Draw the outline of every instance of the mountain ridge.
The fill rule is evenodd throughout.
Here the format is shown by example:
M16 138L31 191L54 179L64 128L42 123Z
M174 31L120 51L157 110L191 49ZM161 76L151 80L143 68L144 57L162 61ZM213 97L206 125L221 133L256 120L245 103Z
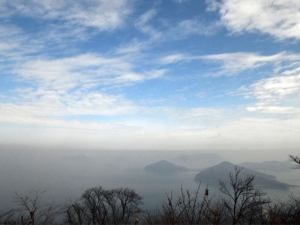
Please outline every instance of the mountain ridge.
M234 174L235 165L229 162L225 161L221 163L211 167L205 169L200 172L195 176L194 180L198 182L205 182L210 181L208 182L213 182L221 180L225 181L229 181L229 173ZM294 187L294 185L287 184L276 180L276 176L252 170L244 167L239 168L243 168L239 175L239 178L244 179L248 176L250 175L254 175L255 177L254 182L253 180L254 185L267 188L283 189L287 189L291 187Z

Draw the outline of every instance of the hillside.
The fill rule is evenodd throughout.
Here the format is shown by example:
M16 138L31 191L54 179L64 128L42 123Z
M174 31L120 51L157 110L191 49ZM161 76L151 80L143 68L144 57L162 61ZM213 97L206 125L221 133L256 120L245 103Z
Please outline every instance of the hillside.
M235 165L225 161L217 165L206 169L202 171L195 176L195 181L199 182L203 181L206 182L217 182L220 180L228 181L229 179L229 172L234 173L234 171ZM240 178L244 180L247 176L252 174L255 175L254 184L261 187L268 188L272 188L287 189L292 186L288 184L277 181L275 176L263 173L246 168L244 168L240 174Z
M165 160L161 160L161 161L151 164L147 165L144 169L146 171L148 171L158 173L168 173L181 172L189 170L185 167L176 165L172 163Z

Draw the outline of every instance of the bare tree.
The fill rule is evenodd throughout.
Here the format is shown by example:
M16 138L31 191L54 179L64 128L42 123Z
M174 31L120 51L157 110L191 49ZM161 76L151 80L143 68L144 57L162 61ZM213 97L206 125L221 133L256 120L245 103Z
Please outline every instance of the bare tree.
M264 205L270 203L270 199L263 198L266 194L258 188L254 187L253 182L256 176L252 175L248 175L245 179L240 178L242 167L235 166L234 174L230 173L229 178L229 183L224 181L219 180L220 187L220 191L227 197L222 197L221 200L223 203L226 210L228 211L230 218L232 224L244 223L251 224L255 224L260 217L256 217L261 214L263 204Z
M94 187L96 188L91 188L86 190L82 195L81 197L83 210L85 210L85 219L82 221L85 221L87 225L88 224L104 224L104 223L107 219L107 210L104 204L104 199L105 201L104 195L106 191L101 187Z
M273 204L269 206L268 211L268 219L267 217L268 224L300 224L300 200L299 196L290 195L288 199L286 201L278 200Z
M127 223L132 222L134 219L134 222L136 218L142 211L139 205L143 204L142 197L135 192L134 190L127 188L119 188L117 189L113 189L109 191L108 192L109 196L115 196L115 200L112 202L116 203L110 208L115 209L115 212L111 215L116 218L115 223L116 224L120 223L118 222ZM112 199L111 197L107 199Z
M157 209L153 212L146 212L143 223L148 224L218 224L222 223L223 215L221 211L217 202L212 204L212 199L208 195L208 189L204 190L203 195L200 192L200 184L197 190L192 194L188 191L184 191L181 187L181 195L174 199L173 194L167 195L167 201L163 202L162 207Z
M300 157L292 155L289 155L290 161L291 161L297 164L296 168L294 169L300 169Z
M116 189L106 190L100 186L100 187L91 188L86 190L82 195L80 201L77 202L69 206L66 211L66 223L70 224L83 225L87 224L91 225L110 224L124 224L133 223L136 221L137 217L142 211L139 205L143 204L142 197L135 192L134 190L126 188L120 188Z
M43 202L43 198L42 198L46 191L45 189L41 190L36 190L34 189L27 194L21 194L17 192L16 196L14 201L19 205L19 208L15 209L21 214L17 217L22 219L21 220L21 224L41 225L50 224L55 224L55 219L61 212L61 207L58 205L53 204L55 203L47 203Z
M12 224L17 223L18 219L15 218L16 209L12 209L7 211L1 212L0 213L0 224Z
M76 203L66 203L65 210L64 210L66 215L64 220L65 224L82 225L84 224L85 219L86 215L86 211L87 211L84 206L80 203L78 202L74 202Z

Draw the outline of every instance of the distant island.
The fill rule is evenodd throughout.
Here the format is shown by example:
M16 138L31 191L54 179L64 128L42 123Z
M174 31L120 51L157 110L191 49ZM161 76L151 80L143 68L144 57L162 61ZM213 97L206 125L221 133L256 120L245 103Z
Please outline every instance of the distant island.
M157 173L166 173L183 172L188 171L188 169L187 168L183 166L179 166L170 162L169 162L165 160L161 160L161 161L151 164L147 165L144 169L146 171Z
M198 182L218 182L219 180L228 181L230 172L233 174L235 166L235 165L225 161L224 162L209 168L203 170L195 176L194 180ZM295 187L295 185L291 185L281 182L277 181L275 176L263 173L246 168L245 168L241 171L240 175L240 179L244 179L249 175L253 174L255 177L254 181L254 185L265 188L280 189L287 189L291 187Z

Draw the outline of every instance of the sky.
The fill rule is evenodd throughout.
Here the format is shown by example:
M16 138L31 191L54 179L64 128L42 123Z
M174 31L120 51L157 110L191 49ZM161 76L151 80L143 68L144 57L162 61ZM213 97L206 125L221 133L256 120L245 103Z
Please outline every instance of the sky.
M15 145L58 148L101 149L164 150L210 150L235 149L240 151L300 149L300 0L294 0L93 0L25 0L0 0L0 145L7 146Z

